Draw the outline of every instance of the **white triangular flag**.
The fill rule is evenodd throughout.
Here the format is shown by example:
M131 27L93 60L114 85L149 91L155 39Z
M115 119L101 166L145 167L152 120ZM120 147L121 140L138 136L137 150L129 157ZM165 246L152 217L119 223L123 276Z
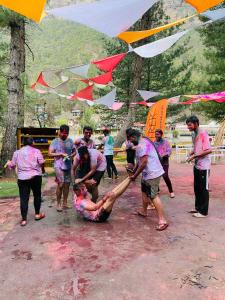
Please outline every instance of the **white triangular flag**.
M72 73L85 78L87 77L90 65L91 64L86 64L84 65L83 65L71 67L68 68L69 71L72 72Z
M149 91L141 90L137 90L140 95L143 99L143 100L147 101L147 100L156 96L160 95L160 93L158 92Z
M111 108L114 102L115 102L116 96L116 88L114 88L111 92L100 98L94 101L97 104L99 104L107 106L109 108Z

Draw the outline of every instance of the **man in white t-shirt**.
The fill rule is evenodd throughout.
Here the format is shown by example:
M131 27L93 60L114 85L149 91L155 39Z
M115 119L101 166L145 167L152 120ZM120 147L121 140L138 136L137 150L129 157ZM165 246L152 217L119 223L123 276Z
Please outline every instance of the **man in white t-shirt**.
M78 149L78 153L75 157L73 164L73 171L74 177L78 177L77 178L74 183L79 183L84 182L88 190L92 195L92 202L96 202L98 198L98 186L100 183L102 177L103 177L106 167L106 160L103 154L99 151L95 149L89 149L85 146L83 146ZM78 167L79 166L81 170L83 165L88 167L85 169L85 173L80 176L79 175L76 171Z
M136 146L136 155L137 163L130 178L134 181L142 172L142 179L141 184L142 194L143 206L138 212L138 214L146 218L147 214L147 209L151 200L155 207L158 214L159 221L156 230L160 231L165 230L168 226L165 216L162 204L158 195L159 186L160 180L164 172L163 168L160 161L159 156L156 149L151 141L147 137L142 137L139 131L133 129L129 133L128 139Z

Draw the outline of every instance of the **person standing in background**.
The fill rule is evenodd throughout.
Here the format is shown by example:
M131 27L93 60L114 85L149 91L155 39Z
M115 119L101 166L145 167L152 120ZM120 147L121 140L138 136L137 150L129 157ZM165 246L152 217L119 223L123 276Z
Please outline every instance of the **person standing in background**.
M57 202L57 206L56 208L58 212L61 212L63 208L72 208L68 204L69 187L71 182L71 178L72 158L75 154L75 146L72 139L68 138L69 134L69 126L65 125L61 125L59 132L59 138L54 139L51 144L49 148L49 156L55 158L54 164L54 168L55 168L57 188L56 192ZM63 194L63 204L61 200Z
M125 142L127 158L127 169L132 170L134 168L135 164L135 146L128 140L129 132L131 132L132 128L127 128L126 131L126 136L127 138Z
M169 171L169 157L171 156L172 150L169 143L166 139L163 138L163 132L161 129L157 129L155 132L155 136L156 140L154 143L157 150L161 158L161 162L165 173L163 174L163 178L168 188L170 195L171 198L174 198L175 196L170 178L168 173Z
M94 149L96 148L95 143L93 139L91 139L91 137L93 133L93 128L89 126L85 126L83 129L83 137L81 138L76 139L74 142L76 149L80 148L81 146L85 146L89 149Z
M209 155L212 151L207 131L199 129L199 119L195 116L190 116L186 121L187 126L189 131L193 132L192 140L193 142L193 148L187 161L188 162L195 161L194 168L194 182L195 204L195 208L189 212L194 216L192 217L203 218L208 215L209 199L209 195L208 184L210 168L211 164L211 160Z
M43 219L46 215L44 213L40 213L41 203L41 195L42 177L42 173L44 169L44 159L39 149L34 148L34 143L33 138L29 137L25 137L23 141L24 146L21 149L14 152L12 160L7 162L6 166L10 169L17 168L18 185L19 189L20 201L20 207L22 219L20 223L21 226L27 226L28 201L29 203L30 191L32 190L34 198L35 218L36 221Z
M105 136L102 141L102 145L104 145L104 154L106 159L107 165L108 180L113 178L113 172L115 175L116 180L118 177L118 173L115 165L113 161L113 156L114 140L112 136L110 134L110 130L107 128L106 127L103 131L104 136Z

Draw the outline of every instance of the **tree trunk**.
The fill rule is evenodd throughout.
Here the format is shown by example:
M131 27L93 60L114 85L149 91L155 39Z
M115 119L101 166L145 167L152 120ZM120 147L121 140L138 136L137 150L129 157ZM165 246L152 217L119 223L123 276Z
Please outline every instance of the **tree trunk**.
M16 149L16 134L17 128L23 126L24 122L24 82L23 77L25 70L25 24L23 19L10 23L11 36L10 49L10 62L8 79L7 83L8 95L8 105L6 121L6 128L2 147L0 164L1 170L7 161L7 160L11 159L13 154ZM6 175L10 174L8 171Z

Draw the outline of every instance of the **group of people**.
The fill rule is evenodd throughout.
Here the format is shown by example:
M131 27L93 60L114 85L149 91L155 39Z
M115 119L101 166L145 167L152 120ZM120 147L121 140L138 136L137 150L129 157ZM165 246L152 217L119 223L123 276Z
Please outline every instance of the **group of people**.
M117 179L118 173L113 161L113 151L114 141L108 128L103 130L104 138L101 146L104 146L104 152L97 150L94 142L91 138L93 131L91 127L85 127L83 131L84 137L74 141L69 138L69 127L66 125L61 125L59 132L59 137L53 140L49 148L49 156L54 158L54 164L57 186L56 194L57 204L57 212L69 208L68 201L69 188L71 181L74 181L73 189L74 193L74 205L78 213L82 215L85 219L96 222L102 222L107 220L111 212L116 199L125 191L131 182L136 180L141 173L142 175L141 182L142 202L142 206L138 211L138 215L146 218L149 207L156 210L158 217L158 223L155 229L159 231L165 230L168 226L168 222L164 212L163 206L159 196L159 185L162 176L168 188L171 198L175 197L171 181L168 174L169 168L169 158L171 154L171 148L167 140L163 138L163 132L159 128L155 133L155 142L151 141L148 137L143 136L138 130L130 128L126 130L126 142L127 164L128 177L111 191L106 193L102 199L98 201L98 187L106 169L108 174L108 178L112 178L112 173ZM41 199L41 172L44 162L43 157L39 150L34 148L32 138L26 138L24 142L24 147L14 153L12 161L6 163L11 169L17 166L18 174L18 183L20 195L21 211L22 218L21 223L22 226L26 225L29 195L32 189L34 196L35 220L39 220L45 217L44 213L40 213ZM208 185L208 179L210 167L210 158L211 148L207 132L199 129L199 121L197 117L191 116L186 122L188 128L193 134L193 150L187 160L189 162L195 160L194 171L195 208L190 211L194 217L205 217L208 213L209 198Z

